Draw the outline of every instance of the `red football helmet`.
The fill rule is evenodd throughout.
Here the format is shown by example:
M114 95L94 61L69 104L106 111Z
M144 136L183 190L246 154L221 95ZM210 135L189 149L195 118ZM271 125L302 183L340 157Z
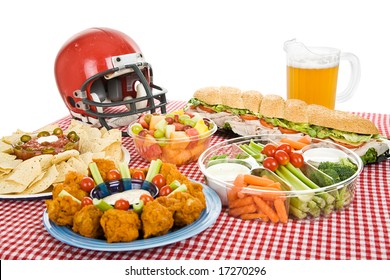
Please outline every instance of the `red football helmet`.
M158 107L162 113L166 113L166 90L153 84L153 75L151 65L146 62L140 49L133 39L123 33L116 30L105 28L90 28L75 35L68 40L59 51L55 63L55 75L57 86L62 98L73 117L87 123L95 124L99 123L109 129L114 125L120 126L130 122L136 118L138 114L148 111L154 113ZM158 92L152 92L152 88L158 90Z

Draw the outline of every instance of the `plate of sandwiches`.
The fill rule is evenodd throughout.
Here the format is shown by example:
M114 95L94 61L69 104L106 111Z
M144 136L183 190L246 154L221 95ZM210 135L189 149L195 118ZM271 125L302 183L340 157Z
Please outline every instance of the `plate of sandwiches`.
M197 90L186 106L186 112L197 112L214 121L219 128L231 131L238 135L243 136L267 134L298 134L308 135L313 138L324 139L337 143L352 150L362 158L364 164L375 163L390 158L390 141L380 131L370 119L348 112L336 110L332 110L320 105L310 104L298 99L287 99L275 94L264 95L257 91L242 91L238 88L223 86L219 87L207 87Z

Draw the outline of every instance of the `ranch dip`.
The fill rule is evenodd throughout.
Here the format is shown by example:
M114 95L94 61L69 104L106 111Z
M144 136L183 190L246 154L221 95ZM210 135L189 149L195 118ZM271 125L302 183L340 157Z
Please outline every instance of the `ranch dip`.
M150 192L147 191L142 189L131 189L133 190L129 190L118 193L113 194L103 198L104 201L112 205L114 205L116 201L120 199L124 199L127 200L130 204L138 203L140 199L139 199L142 194L146 194L151 195Z
M242 164L226 162L227 163L223 163L215 164L210 166L206 169L208 176L212 177L219 180L227 182L233 182L237 176L237 175L242 174L248 174L250 173L250 169Z

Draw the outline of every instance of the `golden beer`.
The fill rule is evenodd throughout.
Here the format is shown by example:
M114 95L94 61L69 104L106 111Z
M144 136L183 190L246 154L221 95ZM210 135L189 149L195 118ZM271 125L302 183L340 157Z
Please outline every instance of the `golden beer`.
M322 105L331 109L334 109L335 105L338 74L338 64L337 66L326 68L298 68L290 66L287 66L287 97L290 98L299 99L304 101L308 104L317 104Z

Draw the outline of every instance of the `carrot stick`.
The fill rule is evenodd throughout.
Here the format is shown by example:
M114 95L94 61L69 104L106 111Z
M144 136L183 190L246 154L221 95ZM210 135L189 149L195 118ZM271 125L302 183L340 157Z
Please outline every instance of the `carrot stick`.
M270 184L275 182L274 181L270 179L253 175L249 174L245 174L244 177L245 184L246 183L250 185L265 186Z
M283 223L286 223L288 221L288 217L284 202L282 200L278 199L277 198L274 202L274 205L275 209L280 221Z
M240 218L244 220L260 219L266 222L270 221L269 220L268 216L264 215L266 214L260 213L248 213L240 215Z
M269 190L280 191L280 189L277 185L273 186L271 186L272 184L266 186L250 185L246 186L248 187L242 188L244 189L248 188L258 190Z
M287 138L284 138L280 139L280 142L289 144L293 149L298 150L302 149L303 147L307 146L307 144L300 142Z
M241 189L240 187L234 187L229 190L228 190L227 194L227 198L229 202L234 200L238 199L237 193L242 190Z
M234 185L235 186L240 187L244 187L248 184L245 183L244 176L243 174L238 174L233 183Z
M237 198L240 199L245 198L243 197L247 197L247 194L243 193L240 191L237 193Z
M241 207L246 205L253 204L253 198L250 196L245 196L244 198L240 198L236 200L229 202L229 206L230 208L234 208Z
M312 142L312 138L308 135L306 135L301 138L296 141L306 144L310 144Z
M280 199L284 201L285 199L285 194L279 192L278 190L274 191L263 191L261 192L257 189L244 188L237 194L243 194L247 195L258 196L266 200L270 200L272 201L276 199Z
M248 213L252 213L256 212L257 208L255 204L254 203L252 204L240 207L234 208L229 209L229 215L234 216L232 217L237 217L243 214Z
M255 203L264 214L266 214L273 223L277 223L279 220L279 218L276 212L263 200L259 197L254 196L253 198Z

